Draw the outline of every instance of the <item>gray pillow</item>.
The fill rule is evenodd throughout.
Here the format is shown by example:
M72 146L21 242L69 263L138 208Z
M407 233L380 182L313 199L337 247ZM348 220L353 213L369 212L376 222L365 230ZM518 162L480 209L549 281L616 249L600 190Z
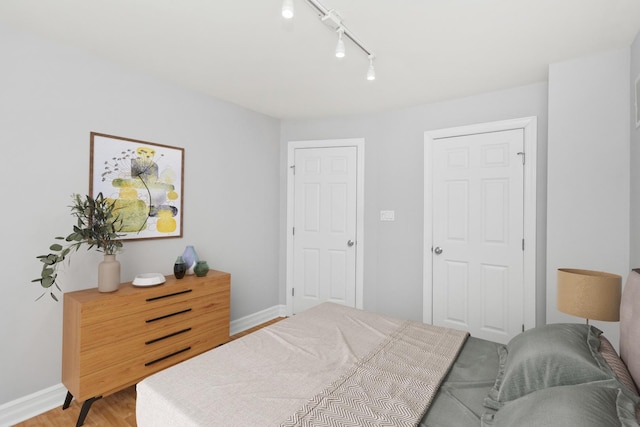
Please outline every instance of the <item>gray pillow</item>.
M638 402L638 398L634 397L623 388L600 387L594 384L582 384L571 386L560 386L534 392L506 404L499 411L485 413L482 417L481 423L482 427L527 427L550 426L577 427L606 427L610 426L639 427L635 417L635 407Z
M512 339L507 346L499 348L500 358L500 366L496 382L485 400L485 407L498 409L505 403L519 398L535 391L557 386L581 384L591 382L606 382L615 387L617 382L615 375L598 351L600 345L599 336L602 332L595 327L583 324L551 324L525 331Z

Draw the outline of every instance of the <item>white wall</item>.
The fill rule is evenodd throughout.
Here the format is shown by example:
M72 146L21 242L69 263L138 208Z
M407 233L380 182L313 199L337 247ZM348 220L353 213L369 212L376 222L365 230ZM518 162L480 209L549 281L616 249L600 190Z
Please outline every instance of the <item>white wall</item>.
M578 318L561 313L556 309L557 269L562 267L598 270L619 274L625 280L629 270L630 167L629 162L629 50L627 48L551 65L549 73L549 117L547 223L547 323L578 322ZM592 322L609 336L612 342L618 343L618 322Z
M125 242L125 252L118 256L122 264L122 280L129 280L141 272L171 273L174 260L188 244L193 244L201 257L212 267L232 273L231 318L235 319L278 305L279 125L278 120L173 86L70 49L0 26L0 50L3 64L0 68L0 120L2 203L0 218L3 240L0 249L2 280L0 302L0 341L3 345L0 360L0 405L60 383L62 303L56 303L48 297L34 303L42 291L29 281L39 275L41 265L35 257L46 252L54 237L68 234L73 224L68 208L71 193L88 193L89 169L89 132L94 131L185 148L184 238ZM95 287L97 264L101 259L98 253L82 251L74 255L61 280L64 291Z
M424 131L531 116L538 116L538 202L537 263L539 298L538 321L544 323L545 238L546 184L547 84L540 83L446 102L423 105L392 112L344 118L305 120L283 120L281 136L281 238L280 293L281 303L285 301L285 258L284 254L286 201L286 149L288 141L341 138L365 138L365 213L364 308L381 313L422 321L424 180ZM379 222L379 210L395 210L395 222Z

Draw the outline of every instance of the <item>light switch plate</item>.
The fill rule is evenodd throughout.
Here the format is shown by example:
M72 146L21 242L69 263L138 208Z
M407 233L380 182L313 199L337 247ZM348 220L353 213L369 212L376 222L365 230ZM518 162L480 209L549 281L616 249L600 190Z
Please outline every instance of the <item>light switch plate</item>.
M391 210L382 210L384 211L380 211L380 221L395 221L395 211Z

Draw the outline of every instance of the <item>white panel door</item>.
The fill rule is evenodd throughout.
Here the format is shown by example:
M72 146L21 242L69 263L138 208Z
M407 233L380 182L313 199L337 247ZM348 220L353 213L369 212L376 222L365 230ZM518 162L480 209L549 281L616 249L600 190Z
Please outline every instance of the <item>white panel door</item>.
M524 134L522 129L510 130L437 139L433 144L433 206L433 245L432 252L433 274L433 324L470 331L472 336L505 343L523 329L524 285L524 256L523 247L524 225L523 208L524 202L523 167Z
M355 307L356 297L356 203L357 147L330 147L328 148L301 148L295 150L294 192L293 285L293 313L298 313L321 302L329 301Z

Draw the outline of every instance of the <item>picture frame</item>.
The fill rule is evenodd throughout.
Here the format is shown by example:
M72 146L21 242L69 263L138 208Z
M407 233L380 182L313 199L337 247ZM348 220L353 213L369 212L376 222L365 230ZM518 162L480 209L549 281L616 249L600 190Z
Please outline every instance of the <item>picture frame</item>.
M635 116L636 128L640 128L640 75L639 73L635 80L634 88L635 98Z
M105 198L113 199L115 204L114 210L122 221L122 228L118 232L123 240L133 240L182 237L183 226L184 190L184 148L176 147L139 140L100 133L90 132L90 175L89 192L92 198L101 192Z

